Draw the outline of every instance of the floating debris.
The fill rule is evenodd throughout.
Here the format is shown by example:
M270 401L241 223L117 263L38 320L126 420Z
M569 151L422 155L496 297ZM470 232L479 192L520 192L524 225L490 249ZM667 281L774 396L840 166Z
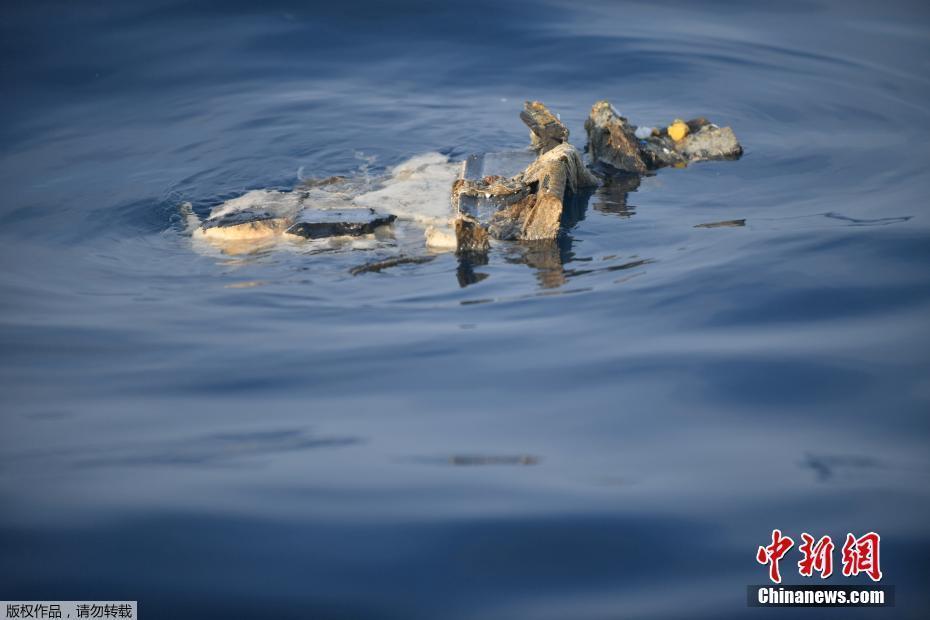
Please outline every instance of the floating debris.
M490 246L488 231L473 217L467 215L463 215L455 220L455 234L457 242L456 251L460 254L485 253Z
M452 465L457 466L508 465L516 465L529 466L539 464L539 458L535 456L523 454L524 455L454 455L450 457L448 462Z
M596 169L605 168L609 171L614 171L643 175L648 169L640 152L639 140L635 134L636 128L629 123L627 119L619 115L608 101L602 100L593 105L589 116L585 123L588 140L587 151L592 164Z
M354 276L366 273L379 273L386 269L402 265L411 264L421 264L430 262L436 258L435 256L399 256L391 258L367 263L354 267L350 270L350 274Z
M426 248L437 251L453 251L457 249L457 241L454 229L437 226L428 226L425 231Z
M318 239L327 237L346 236L360 236L374 233L378 227L391 225L396 219L395 215L380 215L372 209L358 209L339 211L313 209L301 213L301 217L306 219L295 223L287 229L285 233L308 239Z
M677 142L682 140L689 132L689 126L682 120L676 119L672 124L668 126L666 132L671 139Z
M267 284L267 281L255 280L250 281L234 282L235 283L226 284L224 288L233 289L242 289L253 288L263 286Z
M255 190L215 207L207 218L201 221L194 212L190 203L183 204L181 210L194 234L214 242L249 241L259 241L286 234L307 239L315 239L339 236L358 236L372 234L378 227L390 225L397 217L390 214L381 214L370 208L363 207L331 208L332 201L319 200L321 207L311 207L308 203L320 197L308 191L283 192L274 190ZM334 200L343 207L347 201L336 196ZM342 178L333 177L325 184L332 185Z
M467 219L489 227L491 232L496 238L506 240L534 240L555 238L558 234L564 201L567 193L576 193L580 188L598 186L598 181L585 167L577 150L571 144L563 143L542 154L521 173L511 178L487 177L479 181L460 179L452 186L452 202L460 219ZM471 208L463 201L463 197L476 197L491 201L497 208L492 212L491 217L481 221L482 210ZM467 240L458 236L460 246Z
M600 183L586 168L577 150L568 142L545 144L538 157L521 172L509 178L493 175L477 179L470 173L467 161L461 178L454 182L452 189L452 204L457 215L456 226L457 248L458 252L486 249L490 242L476 228L486 229L496 239L526 241L555 238L558 234L566 195L575 193L584 187L595 187ZM526 108L534 110L532 115L525 111L521 117L531 126L531 135L539 138L533 144L538 144L542 140L533 127L540 117L555 118L541 103L528 103ZM472 162L483 164L485 160L474 158Z
M737 159L742 153L742 148L730 126L721 128L711 123L703 126L694 133L690 134L681 143L680 152L689 163L705 160Z
M238 240L259 240L284 233L295 221L297 213L301 207L302 197L300 193L269 190L253 190L241 196L215 207L204 221L200 223L189 202L182 206L182 211L188 219L189 225L194 225L194 232L209 240L233 241Z
M524 111L520 113L520 118L530 128L531 148L539 154L545 153L559 145L568 142L569 131L556 116L551 113L545 105L537 101L526 101L524 107Z
M641 131L616 112L607 100L595 103L585 124L588 135L588 154L594 167L610 173L642 174L647 171L669 166L674 167L704 160L737 159L743 151L731 128L717 126L702 116L688 121L676 119L664 130Z
M448 188L457 175L457 165L440 153L428 153L410 159L392 168L383 176L370 175L366 169L354 177L333 176L322 179L303 180L293 191L254 190L216 205L201 220L188 202L179 207L196 249L209 253L216 251L227 255L250 254L273 249L299 249L303 240L317 242L317 249L370 247L393 236L394 224L398 218L410 223L416 229L431 226L442 229L454 238L451 228L451 214L447 204Z
M577 149L568 142L569 130L541 101L526 101L520 116L530 131L530 149L468 156L458 176L447 156L437 153L420 155L389 169L383 177L370 176L367 167L354 177L336 176L304 180L292 191L254 190L212 208L208 216L201 220L188 202L180 207L193 239L205 239L225 253L246 253L272 247L280 240L349 239L330 244L350 247L404 238L411 226L425 237L425 249L456 252L460 258L458 277L463 286L487 277L472 268L485 264L492 240L543 243L527 255L546 257L546 264L561 263L559 248L551 247L564 227L580 220L591 189L603 185L614 199L601 208L629 215L625 194L637 186L642 175L665 166L681 167L700 160L738 158L743 150L730 127L720 127L701 117L686 121L676 119L664 129L634 126L606 100L595 102L585 123L590 170ZM401 255L352 268L351 274L378 272L397 265L427 263L433 256ZM745 219L696 225L701 228L745 226ZM398 232L383 233L398 221L408 222ZM451 183L451 207L442 199Z
M556 238L559 234L566 197L585 187L597 187L601 182L588 171L578 152L567 141L568 129L539 101L526 103L520 118L530 127L531 147L539 155L522 172L509 174L491 173L489 162L512 165L515 155L491 154L470 157L452 188L452 203L456 212L456 249L460 254L486 251L490 244L489 238L501 240L534 241ZM719 159L738 156L742 151L730 128L720 128L701 117L687 122L677 119L663 131L653 130L639 131L607 101L596 102L585 124L588 137L587 151L594 168L609 180L619 174L635 179L652 169L664 166L679 166L704 159Z
M694 228L710 228L733 227L743 227L747 224L745 219L734 219L732 220L728 220L715 222L703 223L695 225Z

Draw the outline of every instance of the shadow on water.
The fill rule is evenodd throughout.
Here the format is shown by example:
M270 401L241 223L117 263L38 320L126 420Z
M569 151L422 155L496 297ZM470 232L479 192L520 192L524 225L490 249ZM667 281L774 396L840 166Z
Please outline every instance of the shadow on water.
M342 447L356 445L363 441L357 437L332 437L308 435L304 429L286 429L270 431L258 431L243 433L225 433L206 435L145 450L134 449L131 453L112 452L106 456L82 461L78 464L89 467L139 465L196 466L215 466L246 465L245 460L261 457L265 457L287 452L296 452L321 448Z
M475 268L488 265L489 259L486 253L474 252L469 252L458 255L458 264L456 270L456 278L460 287L463 288L486 280L490 274L483 272L476 271Z
M636 192L642 181L641 177L637 175L621 175L607 178L604 185L597 190L598 200L594 207L598 211L628 218L636 214L635 207L628 204L629 193Z
M531 466L539 464L541 457L531 454L454 454L446 457L419 456L396 460L402 463L407 462L420 464L462 466L466 467L481 466Z
M837 220L848 222L850 226L877 226L908 222L913 216L903 216L879 218L857 218L846 216L838 213L830 212L824 214L824 217Z

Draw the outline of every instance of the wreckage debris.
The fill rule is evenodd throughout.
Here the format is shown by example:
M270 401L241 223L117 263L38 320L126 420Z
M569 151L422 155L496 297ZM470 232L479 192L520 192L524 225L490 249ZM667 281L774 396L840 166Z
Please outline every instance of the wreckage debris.
M643 140L640 145L640 152L642 159L649 170L653 170L663 167L684 167L688 164L686 158L680 153L676 149L674 141L666 135L659 134L651 136Z
M632 125L613 108L607 100L595 103L585 124L588 135L588 153L593 164L610 172L642 174L649 170L670 166L680 167L698 161L732 159L738 158L742 153L742 148L730 127L722 128L701 117L687 121L676 119L666 129L658 130L652 128L642 131Z
M471 157L466 161L461 177L453 183L452 201L457 217L455 224L457 252L463 253L483 252L490 246L489 238L504 240L533 241L556 238L560 229L566 198L585 187L596 187L601 183L586 167L579 153L567 142L569 131L541 102L526 102L520 117L530 129L531 147L538 155L522 172L511 172L510 176L489 173L489 162L509 164L520 158L512 154L489 154ZM650 170L666 166L682 166L705 159L724 159L737 157L743 152L731 129L718 127L703 117L687 121L677 119L664 129L638 128L618 113L607 100L595 103L584 125L588 136L587 152L593 168L608 179L624 175L635 180Z
M539 154L545 153L559 145L568 141L569 131L559 118L551 113L545 105L537 101L532 102L526 101L523 110L520 114L520 118L530 128L531 148Z
M288 234L307 239L317 239L340 236L360 236L374 233L378 227L391 225L397 218L393 215L380 215L369 209L357 209L342 211L335 211L320 209L311 209L300 212L301 221L295 221L295 215L281 215L266 211L240 211L209 218L202 222L199 229L203 236L209 239L224 240L235 240L258 239L281 234Z
M481 177L475 170L487 164L489 158L470 158L464 167L462 177L452 185L452 204L458 216L456 223L457 251L462 252L482 251L490 245L485 230L493 237L504 240L523 240L554 239L558 234L566 194L577 192L581 187L597 187L598 181L586 168L577 150L567 142L568 129L540 102L527 102L521 117L530 129L532 146L539 154L524 170L510 177L492 175Z
M487 243L487 239L476 237L475 225L486 230L496 238L504 240L523 240L554 239L558 234L566 194L577 192L581 188L598 186L598 180L587 170L577 150L570 143L562 143L545 152L528 165L522 173L510 178L489 176L479 180L459 179L453 184L452 202L459 217L456 224L459 251L471 251L478 245ZM476 198L478 202L467 203L464 198ZM491 208L480 208L490 202Z
M486 252L490 247L488 232L476 219L467 215L463 215L457 218L454 225L457 244L456 249L456 253L465 255L472 254L478 254Z
M373 234L377 228L392 224L396 219L395 215L380 215L371 209L356 209L340 211L312 209L301 212L301 221L295 223L287 229L285 233L308 239L319 239L328 237L347 236L359 236Z
M256 242L284 233L294 222L302 201L300 193L269 190L254 190L213 208L209 217L202 222L194 212L189 202L181 205L181 211L193 233L211 241L228 242Z
M536 199L532 207L526 211L518 238L524 240L552 239L557 236L563 208L563 202L567 193L574 193L584 187L595 187L600 183L586 168L579 153L572 145L564 143L543 154L523 172L523 181L536 189Z
M634 174L643 174L648 170L640 151L639 139L635 135L636 128L629 123L627 119L619 114L607 100L595 103L585 124L588 140L587 152L593 165L598 168Z
M291 226L292 220L288 217L279 216L267 211L245 211L225 214L218 217L211 217L201 224L200 229L205 238L216 239L243 240L260 238L283 233Z
M338 194L317 195L305 190L286 192L271 190L254 190L214 207L208 217L202 220L195 214L190 203L181 204L181 212L193 236L204 239L225 253L239 253L252 251L279 238L292 237L307 239L319 239L333 237L356 237L373 234L381 227L391 225L397 218L392 214L382 214L368 207L343 206L351 204ZM329 185L343 182L342 178L332 177L314 186ZM326 205L311 207L307 203Z
M680 167L692 163L704 160L714 160L737 159L742 153L742 149L730 127L721 128L708 122L704 119L697 119L684 124L689 129L680 140L675 140L666 133L651 136L642 141L640 148L644 160L650 169L672 166ZM697 121L706 121L705 125L698 125ZM694 130L689 128L696 126Z
M689 127L683 120L677 119L667 127L666 132L671 139L677 142L682 140L689 132Z
M518 455L453 455L448 458L448 463L455 466L475 466L498 465L510 465L531 466L539 463L540 458L534 455L526 454Z
M744 227L746 224L746 219L732 219L734 220L729 220L714 222L703 223L695 225L694 228L710 228L733 227Z
M452 218L429 191L431 183L445 189L456 173L444 155L420 156L394 168L390 176L373 189L368 176L352 178L338 176L307 180L292 191L254 190L215 207L202 222L187 202L180 210L193 236L205 238L224 251L249 251L261 245L268 247L277 239L287 237L315 239L372 235L401 217L424 226L427 248L456 251L467 264L463 278L471 282L471 266L484 264L492 239L551 244L562 228L579 219L577 206L585 204L589 189L602 186L616 198L610 207L627 214L626 192L636 188L641 177L656 169L669 166L682 167L695 161L738 158L743 151L731 128L717 126L705 118L677 119L663 128L634 126L606 100L595 102L585 123L590 171L576 148L568 142L569 130L545 105L538 101L526 102L520 116L531 132L529 150L468 156L451 190ZM431 257L397 257L353 268L352 274L374 272L397 265L424 262ZM742 220L700 225L697 227L743 226Z
M721 128L712 124L707 124L685 138L680 150L689 163L703 160L734 159L742 155L742 148L730 127Z

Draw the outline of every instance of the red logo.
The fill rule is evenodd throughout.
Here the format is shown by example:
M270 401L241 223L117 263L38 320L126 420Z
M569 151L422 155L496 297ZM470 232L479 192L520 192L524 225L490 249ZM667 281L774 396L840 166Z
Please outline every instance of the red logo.
M802 533L803 543L799 546L799 550L804 556L798 563L800 575L810 577L814 571L818 571L823 579L829 578L833 571L833 561L832 556L834 545L830 536L824 536L814 545L814 537L807 533Z
M880 536L876 533L870 532L857 539L852 533L847 534L847 538L842 550L843 564L842 572L844 576L854 576L862 572L866 573L873 581L879 581L882 577L879 560Z
M851 533L847 534L842 550L842 574L847 577L864 573L874 581L880 581L882 577L879 554L880 536L874 532L870 532L858 538ZM807 532L801 534L802 543L797 547L802 556L797 563L800 576L811 577L816 571L823 580L833 575L833 554L835 546L830 536L823 536L818 540ZM773 529L770 545L758 547L756 558L758 563L769 566L769 579L775 583L781 583L780 561L794 545L794 541L791 537L783 535L779 529Z
M794 545L794 541L789 537L783 537L780 530L776 529L772 531L772 543L765 547L759 546L756 559L762 565L769 564L769 572L770 580L776 583L780 583L781 579L779 568L779 562L784 555Z

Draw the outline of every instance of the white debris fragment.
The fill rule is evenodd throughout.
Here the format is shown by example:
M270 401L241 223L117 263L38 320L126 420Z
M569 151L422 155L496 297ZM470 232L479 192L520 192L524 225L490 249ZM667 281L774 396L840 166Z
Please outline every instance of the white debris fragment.
M457 246L457 240L454 230L449 226L428 226L425 232L426 246L430 249L436 251L442 251L455 250Z

